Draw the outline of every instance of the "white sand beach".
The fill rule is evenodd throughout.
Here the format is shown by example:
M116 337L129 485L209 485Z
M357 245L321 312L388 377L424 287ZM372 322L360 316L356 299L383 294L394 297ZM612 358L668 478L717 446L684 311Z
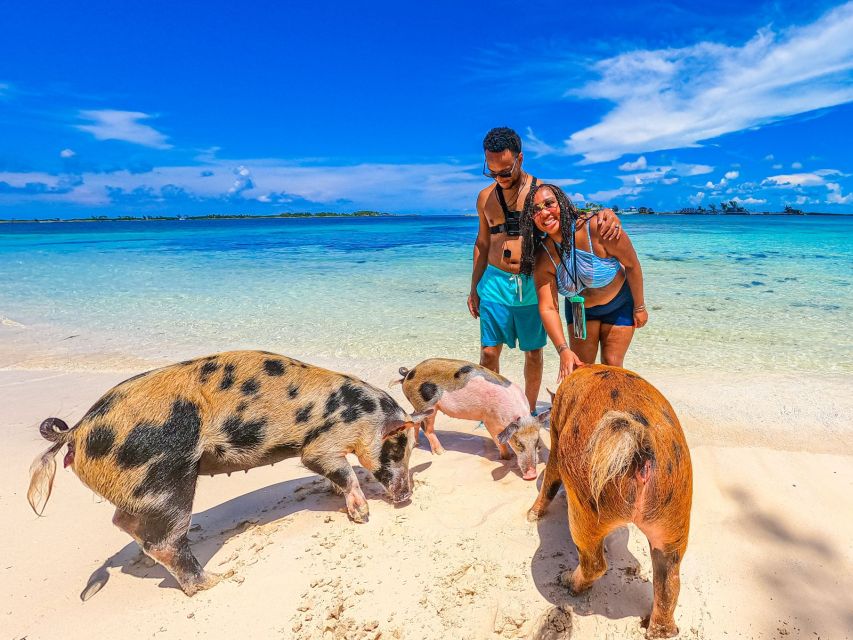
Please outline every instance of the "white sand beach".
M194 512L193 550L207 569L231 576L210 590L188 599L164 569L140 557L136 544L111 524L112 507L83 486L70 470L59 471L44 518L35 517L25 500L29 464L46 446L36 427L47 416L60 416L71 424L110 386L143 369L100 371L34 367L0 369L0 402L6 463L0 469L0 502L5 524L0 533L4 559L0 568L0 627L3 638L23 639L240 637L314 639L642 638L639 622L652 606L651 564L645 538L633 527L616 531L607 541L608 572L586 595L574 599L556 581L559 572L577 562L561 492L542 521L529 524L524 515L536 496L536 485L519 478L512 463L499 461L486 433L471 423L440 416L436 425L447 454L433 457L422 440L410 463L416 486L411 504L395 507L384 499L381 486L357 469L372 512L367 525L349 522L342 498L329 492L324 482L293 460L241 474L200 479ZM853 400L850 377L730 376L722 372L647 375L668 397L679 414L691 447L695 483L690 542L682 567L682 588L676 615L682 638L848 638L853 628L853 513L849 507L853 476ZM396 372L391 363L336 363L383 388ZM79 598L89 579L109 581L86 603ZM405 404L398 386L391 393Z

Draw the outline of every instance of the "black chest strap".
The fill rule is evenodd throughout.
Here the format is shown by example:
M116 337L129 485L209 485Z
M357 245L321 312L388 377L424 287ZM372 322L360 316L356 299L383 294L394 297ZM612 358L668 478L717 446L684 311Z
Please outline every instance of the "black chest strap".
M500 185L496 185L495 189L498 200L504 214L505 222L489 227L490 234L505 233L507 228L506 224L506 220L516 220L520 219L521 211L509 211L503 192L503 190ZM531 188L537 185L537 178L532 177Z

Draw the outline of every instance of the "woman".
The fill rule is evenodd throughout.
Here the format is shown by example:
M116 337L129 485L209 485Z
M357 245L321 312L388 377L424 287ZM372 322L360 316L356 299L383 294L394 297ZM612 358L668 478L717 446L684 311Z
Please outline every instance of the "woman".
M621 367L635 329L644 326L648 319L644 299L642 270L631 241L624 232L618 239L608 240L600 237L595 216L583 217L559 187L547 183L531 189L526 199L521 221L522 243L521 273L534 276L542 322L560 357L558 383L582 363L593 364L600 346L602 363ZM577 338L572 328L573 321L569 297L582 294L586 318L586 338ZM566 296L566 315L570 330L570 344L566 343L559 312L558 293Z

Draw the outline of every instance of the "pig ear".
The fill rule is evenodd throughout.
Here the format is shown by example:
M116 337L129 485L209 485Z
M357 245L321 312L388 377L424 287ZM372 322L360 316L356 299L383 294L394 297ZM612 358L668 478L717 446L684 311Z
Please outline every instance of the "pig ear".
M551 408L538 413L536 417L540 424L544 425L550 418L551 412Z
M411 415L411 421L397 420L391 420L386 422L383 434L383 440L410 427L417 427L424 420L435 412L434 407L420 412L418 412Z
M499 443L503 444L507 444L512 435L516 433L520 427L519 423L517 421L513 421L502 431L497 435L497 439Z

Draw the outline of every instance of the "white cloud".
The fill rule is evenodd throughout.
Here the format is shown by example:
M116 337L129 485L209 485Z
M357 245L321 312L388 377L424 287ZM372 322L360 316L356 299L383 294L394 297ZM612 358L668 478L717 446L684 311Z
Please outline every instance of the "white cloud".
M734 197L733 200L739 204L744 205L764 204L767 202L766 199L759 199L752 197L742 198L738 197Z
M853 100L853 84L849 81L853 65L853 2L848 2L827 13L810 25L795 27L780 33L765 27L741 47L702 41L689 47L632 51L599 61L594 67L600 78L572 93L583 98L608 100L616 106L598 123L576 132L565 142L564 153L582 154L585 164L611 160L626 154L696 146L701 142L729 133L778 121L794 115L843 104Z
M720 180L720 182L715 184L711 181L707 181L705 185L704 185L706 189L718 190L726 186L729 183L725 177Z
M556 148L544 142L535 135L531 127L527 127L527 135L523 145L523 150L525 151L532 152L536 157L540 156L553 154L557 152Z
M846 196L842 195L841 188L838 183L827 183L826 186L828 190L826 201L827 203L838 204L848 204L853 203L853 192L847 194Z
M791 168L796 170L801 169L802 169L803 165L799 162L795 162L791 164Z
M769 154L765 156L764 160L767 161L773 161L775 158L773 154Z
M70 158L75 156L76 154L72 149L68 148L61 150L59 154L61 158Z
M157 167L147 173L134 173L124 170L106 173L85 172L76 177L76 182L61 192L47 193L48 189L58 190L67 180L64 176L40 172L18 173L0 171L0 181L22 191L18 193L0 193L0 203L60 202L98 206L112 204L110 190L119 189L128 194L138 189L149 190L159 198L162 190L179 189L195 199L241 199L281 204L284 211L289 202L303 199L329 210L350 210L370 208L394 212L441 211L441 212L474 211L477 192L489 183L476 173L480 166L445 163L394 165L390 164L332 165L316 165L300 166L298 162L267 159L221 160L200 165ZM554 182L569 185L582 181L573 179L561 179ZM44 185L45 189L22 192L32 185Z
M781 164L775 164L771 167L775 170L779 170L783 168L783 165Z
M840 171L832 169L826 169L808 173L787 174L770 176L761 181L763 186L772 186L789 188L792 187L803 187L818 186L826 184L825 176L834 175L843 175Z
M645 156L640 156L636 161L632 162L626 162L618 166L618 168L623 171L634 171L646 169L647 163Z
M699 205L704 199L706 194L702 190L693 195L688 198L689 202L695 205Z
M138 121L155 117L146 113L114 110L87 110L80 112L80 117L92 121L92 124L75 125L77 129L90 133L100 140L119 140L159 149L168 149L173 146L167 142L166 136L150 126Z
M634 196L638 195L643 191L643 187L636 187L625 186L611 190L602 190L588 195L589 200L607 203L620 196Z
M731 180L735 179L740 176L738 171L729 171L724 174L725 179L727 180Z

